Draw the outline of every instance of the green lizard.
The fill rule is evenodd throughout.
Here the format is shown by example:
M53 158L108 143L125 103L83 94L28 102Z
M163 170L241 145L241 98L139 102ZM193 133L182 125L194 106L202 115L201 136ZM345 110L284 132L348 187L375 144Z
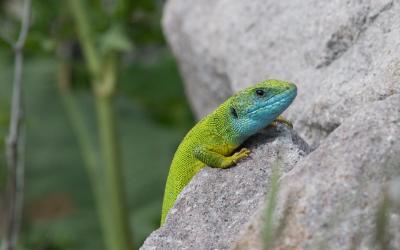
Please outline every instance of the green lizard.
M237 152L232 154L246 139L268 125L272 124L276 121L284 122L290 124L280 115L293 101L297 93L297 89L294 84L276 80L268 80L245 89L232 96L219 106L218 108L198 122L187 134L179 145L172 162L166 184L162 212L161 225L165 222L166 216L174 204L179 194L185 186L189 183L193 176L201 170L206 165L217 168L226 168L236 164L240 160L249 156L250 152L248 149L244 148Z

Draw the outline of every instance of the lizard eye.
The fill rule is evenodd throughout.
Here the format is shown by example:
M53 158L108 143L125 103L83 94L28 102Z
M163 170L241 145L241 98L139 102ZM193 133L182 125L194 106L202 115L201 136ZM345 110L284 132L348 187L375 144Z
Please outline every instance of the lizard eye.
M256 95L259 97L264 97L266 93L265 91L261 89L257 89L256 91Z

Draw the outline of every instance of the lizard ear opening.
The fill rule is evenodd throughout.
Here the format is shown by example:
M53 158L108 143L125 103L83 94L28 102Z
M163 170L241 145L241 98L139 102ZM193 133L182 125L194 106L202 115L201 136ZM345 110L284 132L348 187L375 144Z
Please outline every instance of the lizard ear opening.
M238 115L236 109L233 107L231 107L230 110L230 112L235 119L239 118L238 117Z

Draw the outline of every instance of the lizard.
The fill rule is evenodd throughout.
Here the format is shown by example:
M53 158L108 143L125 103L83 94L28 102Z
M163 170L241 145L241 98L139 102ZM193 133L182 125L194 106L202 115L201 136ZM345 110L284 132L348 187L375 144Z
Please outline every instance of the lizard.
M164 223L167 215L169 211L173 206L178 196L183 189L190 181L203 167L207 166L215 168L227 168L233 166L239 161L249 156L251 152L246 148L242 148L237 152L233 153L245 140L265 127L269 125L273 126L278 122L282 122L291 126L291 123L281 116L281 113L288 108L295 98L297 94L297 88L295 84L278 80L267 80L244 89L229 98L211 113L199 121L186 135L178 147L173 157L166 183L162 208L161 221L161 227Z

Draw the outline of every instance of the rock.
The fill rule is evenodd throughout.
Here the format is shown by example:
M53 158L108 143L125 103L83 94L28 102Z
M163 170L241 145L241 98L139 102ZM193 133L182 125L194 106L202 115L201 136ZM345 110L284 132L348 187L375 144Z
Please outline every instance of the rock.
M303 138L315 147L343 122L347 118L368 104L400 92L400 2L393 0L355 0L351 1L287 0L278 1L268 0L243 1L239 0L169 0L166 5L163 20L163 26L168 41L179 63L191 104L199 118L211 111L233 92L261 80L272 78L295 82L299 86L298 97L285 115L294 122L295 128Z
M264 201L271 172L271 167L276 161L278 153L282 163L276 164L282 172L289 172L309 151L309 147L296 133L281 124L276 128L270 128L252 137L245 146L252 151L251 156L234 167L227 169L218 169L206 167L199 172L182 192L178 198L174 207L170 212L164 226L152 233L147 239L141 249L223 249L230 249L238 233L248 221L251 216Z
M292 81L298 85L298 97L284 115L295 124L295 130L316 149L306 157L295 156L297 164L290 165L286 154L282 158L284 162L274 222L281 225L283 229L275 239L275 249L400 249L400 213L398 209L398 181L400 170L400 0L348 0L329 1L307 0L255 0L251 1L229 0L168 0L163 17L163 26L168 41L179 63L191 104L198 117L203 117L234 92L253 83L272 78ZM258 144L253 159L227 171L206 169L197 176L187 190L194 189L195 196L184 192L175 206L177 214L196 212L192 217L170 216L168 225L155 232L145 245L163 247L195 249L200 246L205 249L263 249L262 235L265 187L269 184L260 184L262 191L253 191L251 184L260 178L269 179L271 162L265 163L266 171L258 171L257 163L263 151L270 156L273 146ZM246 178L250 175L248 192L221 196L222 193L243 190L237 178ZM216 183L221 183L227 191L215 193ZM208 204L216 204L216 211L225 210L222 214L212 213ZM221 197L227 200L228 207L222 207ZM388 209L384 206L386 199L391 204ZM197 190L208 190L208 196ZM286 148L291 144L287 142L281 145ZM279 141L283 137L276 138L271 144ZM226 180L215 182L214 177ZM237 176L234 171L243 171Z
M375 241L377 226L375 221L379 206L384 198L386 183L393 189L394 182L400 175L400 95L394 95L382 101L377 101L361 109L355 114L344 120L341 126L329 135L319 147L300 162L281 179L278 201L276 221L285 214L285 220L283 232L278 238L274 249L380 249ZM261 206L244 231L233 249L262 249L262 208ZM391 241L384 249L400 249L400 211L393 206L392 210L387 211L386 217L389 223L386 235Z

